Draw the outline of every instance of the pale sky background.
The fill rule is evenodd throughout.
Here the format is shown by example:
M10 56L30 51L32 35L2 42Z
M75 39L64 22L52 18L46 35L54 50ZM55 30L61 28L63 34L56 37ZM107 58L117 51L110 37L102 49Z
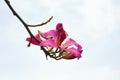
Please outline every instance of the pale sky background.
M57 61L51 58L50 57L47 61L45 58L44 54L39 48L39 47L33 45L32 44L30 48L27 48L27 42L24 40L29 36L23 25L21 24L17 18L13 16L7 5L5 4L4 0L0 0L0 56L0 80L120 80L120 0L18 0L10 0L10 1L12 5L22 18L28 23L38 23L42 22L46 20L51 16L54 16L53 20L48 24L44 26L37 28L31 28L32 32L36 34L38 29L42 30L43 31L47 31L51 29L55 29L55 27L58 22L62 22L64 26L64 29L68 32L69 36L76 40L79 43L83 46L83 49L82 58L78 60L77 59L71 60L63 60Z

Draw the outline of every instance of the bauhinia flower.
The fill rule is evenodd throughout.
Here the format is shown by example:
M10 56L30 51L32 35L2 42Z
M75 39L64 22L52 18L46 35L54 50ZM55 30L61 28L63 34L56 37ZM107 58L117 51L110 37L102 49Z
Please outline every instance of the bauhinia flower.
M38 32L40 33L35 36L36 38L37 39L41 41L39 44L35 39L27 38L26 40L32 43L33 44L43 47L46 47L48 51L50 54L51 55L52 55L57 58L56 55L57 53L58 55L58 57L65 59L72 59L77 58L77 59L81 58L81 56L83 49L82 51L82 46L76 42L76 41L71 38L67 38L68 34L66 32L63 28L63 27L62 23L58 23L56 26L56 29L55 30L51 30L47 32L41 33L43 32ZM45 39L41 39L41 37L43 38Z
M55 47L59 47L61 44L67 37L68 36L66 32L63 28L63 24L62 23L58 23L56 26L56 30L51 30L42 34L43 37L48 38L48 39L41 42L40 45L40 46L44 46ZM52 43L51 44L51 42L52 42Z
M40 45L41 46L55 48L61 49L59 50L64 51L60 54L63 54L61 56L65 59L71 59L78 58L78 60L81 56L82 50L83 52L81 45L77 43L77 42L70 38L63 44L63 41L67 38L67 34L65 30L63 29L62 24L59 23L56 27L56 30L51 30L42 34L44 37L49 38L46 40L41 42Z

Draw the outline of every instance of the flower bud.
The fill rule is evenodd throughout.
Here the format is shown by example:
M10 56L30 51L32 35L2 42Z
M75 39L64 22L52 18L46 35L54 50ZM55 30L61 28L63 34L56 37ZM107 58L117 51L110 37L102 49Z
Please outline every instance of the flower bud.
M63 59L72 59L77 58L73 55L75 54L68 53L64 53L62 56Z

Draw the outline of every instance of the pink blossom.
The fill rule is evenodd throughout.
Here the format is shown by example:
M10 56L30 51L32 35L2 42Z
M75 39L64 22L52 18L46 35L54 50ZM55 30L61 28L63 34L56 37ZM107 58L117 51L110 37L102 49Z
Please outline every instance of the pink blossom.
M38 43L33 37L32 39L31 43L35 45L38 45L39 47L40 43ZM41 41L40 34L36 34L35 38L36 36L36 40L37 38L40 42ZM30 42L31 38L29 37L25 39L27 40L26 41Z
M77 58L77 59L81 58L81 56L83 49L82 51L82 46L76 42L76 41L71 38L68 38L66 41L65 40L67 37L68 36L66 32L63 28L63 27L62 23L58 23L56 26L56 29L55 30L51 30L47 32L41 33L43 34L37 34L35 37L42 42L38 43L33 37L31 43L36 45L41 46L55 48L59 49L59 50L64 52L62 54L60 53L62 57L62 58L67 59L72 59ZM29 42L30 42L31 38L29 38L25 39ZM42 40L40 36L41 36L46 39ZM64 40L65 42L63 43Z
M67 38L68 35L67 34L66 31L63 29L63 26L62 23L59 23L56 25L56 30L51 30L42 34L43 37L48 38L47 40L43 41L40 43L40 46L48 46L51 47L51 46L58 47L61 45L62 42ZM52 39L52 43L51 43L51 40L50 39ZM48 45L48 44L51 44L51 45ZM52 44L52 43L54 43Z

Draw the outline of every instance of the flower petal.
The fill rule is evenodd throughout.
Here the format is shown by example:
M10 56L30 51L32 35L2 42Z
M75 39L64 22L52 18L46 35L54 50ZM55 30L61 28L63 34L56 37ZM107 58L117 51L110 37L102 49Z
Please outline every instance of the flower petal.
M74 39L69 38L68 39L65 43L66 44L64 44L60 47L63 49L65 49L71 46L76 44L77 45L76 41L72 40Z
M40 46L49 47L57 47L57 46L54 40L52 39L47 39L49 40L42 41L40 44Z
M79 44L75 44L77 48L77 51L81 52L81 49L83 52L82 48L83 47Z
M31 43L35 45L38 45L38 47L40 43L38 43L33 37ZM35 37L39 40L41 41L40 35L38 34L37 33ZM29 37L25 39L27 40L26 41L30 42L31 38Z
M46 38L53 37L51 38L56 38L57 37L57 33L56 30L50 30L50 31L43 33L42 36Z
M63 28L63 24L62 23L58 23L56 26L56 30L58 35L57 34L58 38L57 38L59 42L59 44L60 46L62 42L67 38L68 34L67 33Z

